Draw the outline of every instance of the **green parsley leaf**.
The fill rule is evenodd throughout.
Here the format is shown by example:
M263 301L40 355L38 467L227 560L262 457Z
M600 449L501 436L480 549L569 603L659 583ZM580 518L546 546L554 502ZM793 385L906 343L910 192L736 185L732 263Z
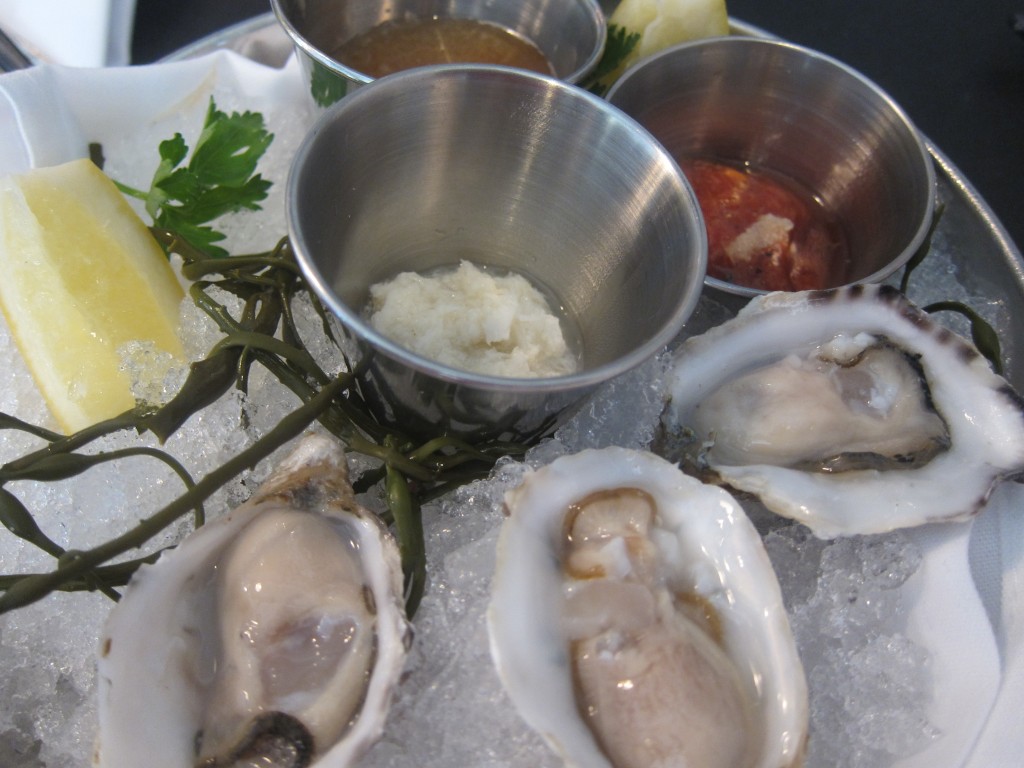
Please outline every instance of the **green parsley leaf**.
M624 28L617 25L609 25L607 32L605 48L601 58L584 84L587 89L596 95L603 96L611 84L603 81L617 71L639 44L641 36L640 32L631 32Z
M259 202L266 198L271 182L254 173L258 162L274 138L267 130L261 114L253 112L227 114L218 110L211 96L203 127L187 165L182 165L189 156L189 147L180 132L159 145L160 163L156 170L148 194L121 187L124 192L143 198L155 226L172 230L195 247L212 256L227 256L227 251L214 244L224 239L225 235L208 224L225 214L243 210L260 210Z

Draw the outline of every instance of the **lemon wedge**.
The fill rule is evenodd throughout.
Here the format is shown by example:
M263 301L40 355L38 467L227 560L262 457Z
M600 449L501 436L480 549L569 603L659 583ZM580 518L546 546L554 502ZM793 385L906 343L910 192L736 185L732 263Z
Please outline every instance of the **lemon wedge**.
M177 332L178 308L184 293L161 248L110 179L90 161L84 159L0 179L0 305L14 339L52 414L65 432L73 432L134 407L132 380L122 368L121 346L132 341L151 342L151 347L179 358L184 355Z
M629 66L669 46L693 40L729 34L729 20L725 0L622 0L608 19L608 27L616 26L628 33L635 33L641 35L638 44L622 62L618 68L602 80L608 85L614 82Z

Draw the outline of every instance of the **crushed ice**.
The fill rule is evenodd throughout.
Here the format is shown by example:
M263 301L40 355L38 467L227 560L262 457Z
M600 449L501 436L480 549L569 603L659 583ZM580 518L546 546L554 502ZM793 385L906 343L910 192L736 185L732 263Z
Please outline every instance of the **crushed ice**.
M416 641L384 737L360 765L393 767L473 765L481 768L552 767L560 763L513 712L490 662L484 617L504 494L528 470L564 453L611 444L644 447L650 442L660 404L659 381L665 362L660 357L597 393L555 437L532 450L525 462L501 461L489 479L465 486L425 509L429 586L416 620ZM821 542L796 525L782 525L767 532L766 545L779 574L811 688L812 730L807 766L885 766L938 736L926 717L931 685L927 652L901 633L901 586L921 557L901 535ZM110 602L96 594L59 594L0 620L0 764L12 768L68 768L87 764L95 729L93 647ZM146 510L172 499L179 489L173 476L142 466L99 469L74 482L18 489L47 531L62 545L82 546L102 540ZM291 396L267 377L254 377L248 399L232 392L188 423L166 446L199 474L246 446L296 404ZM4 326L0 328L0 409L35 423L47 423L48 415ZM912 299L959 298L978 308L999 327L1006 327L1005 307L984 298L984 288L950 298L952 264L940 230L931 258L919 272ZM246 218L228 240L234 250L266 249L283 230L283 183L278 183L263 215ZM50 567L50 560L6 534L0 538L0 571L7 573ZM127 182L145 185L127 161L118 169L115 158L134 158L152 151L155 136L133 136L121 147L108 147L109 170ZM192 357L202 356L216 340L216 331L186 301L181 319ZM266 463L219 493L207 507L213 515L243 500L266 470ZM279 147L295 146L305 126L301 118L267 115ZM21 454L34 443L23 434L4 432L0 444L0 462ZM717 308L703 304L691 327L718 322ZM263 174L282 181L287 160L280 156ZM311 326L320 320L300 308L301 321ZM167 369L163 381L173 391L175 373ZM218 95L219 107L233 109L228 95ZM248 427L240 428L239 409L245 409ZM143 394L157 398L150 380ZM132 483L132 476L146 476L146 483ZM328 362L326 348L313 353ZM167 131L156 126L156 141ZM182 533L171 531L165 544Z

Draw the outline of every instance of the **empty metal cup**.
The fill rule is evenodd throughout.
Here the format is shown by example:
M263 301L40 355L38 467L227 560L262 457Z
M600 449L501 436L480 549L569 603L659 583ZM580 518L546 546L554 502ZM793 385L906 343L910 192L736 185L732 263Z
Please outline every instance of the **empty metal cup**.
M788 177L818 197L826 209L835 215L846 236L851 262L842 283L879 282L898 270L922 244L930 225L935 205L935 172L925 144L907 116L888 95L856 71L823 54L781 41L735 36L684 44L659 53L625 73L609 92L607 99L643 124L678 161L691 157L747 164ZM746 297L765 292L707 277L708 287Z
M397 20L441 18L471 19L496 24L532 42L550 62L557 78L574 83L582 79L596 64L603 52L606 34L605 18L596 0L502 0L498 3L473 0L270 0L276 17L291 39L314 101L323 107L333 103L355 88L374 80L370 75L355 70L331 56L340 45L388 21Z
M644 129L601 99L555 79L502 67L452 65L416 69L382 78L356 91L323 115L297 153L288 184L289 231L299 262L312 287L361 349L370 394L381 418L416 434L433 435L445 430L468 437L505 436L525 439L549 427L569 407L600 384L648 360L678 334L699 298L706 264L706 238L696 199L676 163ZM550 378L502 378L453 369L410 352L376 331L363 317L371 286L404 271L426 273L464 260L523 274L545 288L581 335L583 368L573 375Z

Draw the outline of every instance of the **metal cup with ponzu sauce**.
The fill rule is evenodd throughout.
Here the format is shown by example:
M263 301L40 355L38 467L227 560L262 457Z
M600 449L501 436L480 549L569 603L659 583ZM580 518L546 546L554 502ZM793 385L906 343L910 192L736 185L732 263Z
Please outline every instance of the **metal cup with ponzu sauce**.
M386 74L413 66L446 63L489 63L534 69L575 84L593 69L603 53L606 34L605 16L596 0L505 0L482 3L475 0L270 0L276 17L291 39L314 101L320 106L328 106L356 88Z

